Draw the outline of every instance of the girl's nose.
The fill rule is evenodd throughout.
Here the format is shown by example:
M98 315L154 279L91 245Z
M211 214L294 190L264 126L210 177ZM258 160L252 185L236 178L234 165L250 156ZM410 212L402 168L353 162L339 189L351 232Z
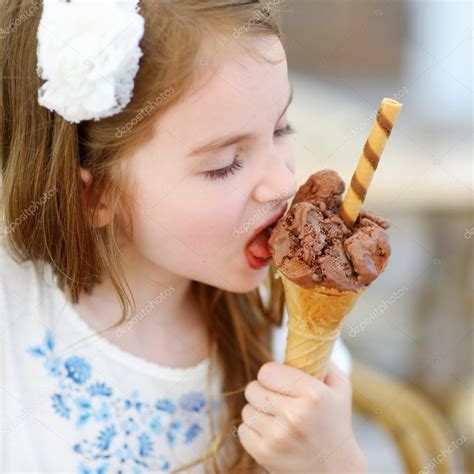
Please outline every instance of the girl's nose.
M295 195L297 188L297 182L294 173L294 169L289 167L283 160L278 160L276 159L273 166L269 167L266 171L264 169L263 177L254 189L254 198L258 203L265 203L271 201L286 201L290 199Z

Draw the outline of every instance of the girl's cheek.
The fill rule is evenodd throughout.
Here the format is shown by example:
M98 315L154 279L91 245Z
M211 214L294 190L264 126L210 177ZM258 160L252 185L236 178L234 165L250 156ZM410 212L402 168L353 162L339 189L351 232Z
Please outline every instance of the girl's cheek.
M229 201L228 195L225 201L217 199L206 200L203 196L193 195L187 203L180 199L173 202L168 201L154 208L138 222L139 234L142 240L152 244L159 241L167 247L182 245L200 255L209 257L226 246L233 243L232 238L234 228L239 225L239 212L236 207L240 204L236 201Z
M239 228L245 219L246 209L250 201L254 177L251 170L244 167L250 163L245 163L243 168L223 179L211 180L205 177L204 173L207 169L200 166L199 170L193 169L181 169L179 174L168 173L163 169L158 173L139 173L136 190L136 210L135 227L141 241L152 240L160 236L160 240L165 239L167 234L172 238L178 239L186 245L202 250L207 254L220 245L235 244L234 231Z

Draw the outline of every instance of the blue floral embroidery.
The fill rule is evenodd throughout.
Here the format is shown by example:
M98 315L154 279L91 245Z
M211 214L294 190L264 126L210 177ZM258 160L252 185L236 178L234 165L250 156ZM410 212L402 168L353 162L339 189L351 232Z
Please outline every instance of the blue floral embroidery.
M79 432L83 429L81 439L71 448L79 457L77 472L81 474L110 474L110 472L140 474L146 469L169 471L172 467L169 461L155 449L164 442L173 447L179 443L187 445L193 442L203 430L200 421L212 410L221 409L217 399L208 404L202 392L194 391L184 394L177 400L161 398L152 403L142 400L138 391L134 390L129 397L122 397L115 394L113 388L102 381L94 379L92 368L88 361L77 355L70 356L64 359L54 353L56 344L52 332L47 330L42 344L28 348L27 352L33 356L42 360L49 376L56 378L58 382L57 391L51 397L52 408L59 417L72 421Z
M53 394L52 397L53 407L57 414L62 417L68 419L70 414L71 410L66 404L61 394Z
M180 406L185 410L191 411L199 413L204 406L206 401L202 393L196 392L191 392L191 393L183 395L180 400Z
M171 400L167 399L161 399L156 402L155 406L157 410L159 410L172 414L175 412L175 406Z
M187 444L193 440L199 433L202 429L200 425L196 424L192 424L188 429L185 434L185 443Z
M71 378L75 382L78 384L83 384L90 378L91 372L91 368L89 364L82 358L77 356L73 356L65 360L64 365L67 371L67 377Z

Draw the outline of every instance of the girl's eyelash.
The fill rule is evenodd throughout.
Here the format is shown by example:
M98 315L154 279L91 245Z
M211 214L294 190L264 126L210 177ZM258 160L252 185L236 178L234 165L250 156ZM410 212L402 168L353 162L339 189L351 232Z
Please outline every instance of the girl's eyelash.
M213 180L216 179L224 179L228 176L228 172L234 174L235 170L240 169L243 165L243 163L239 160L236 157L231 165L230 165L225 168L209 171L205 173L205 178Z
M287 124L284 128L277 130L274 132L274 136L280 137L281 136L290 135L294 133L295 133L295 129L290 125L292 124Z
M224 168L216 170L212 170L205 173L205 178L213 180L218 179L223 179L227 178L229 173L234 174L235 171L242 168L243 164L242 161L238 160L237 155L232 164ZM283 128L275 131L274 134L275 137L279 137L293 134L295 131L292 126L289 124Z

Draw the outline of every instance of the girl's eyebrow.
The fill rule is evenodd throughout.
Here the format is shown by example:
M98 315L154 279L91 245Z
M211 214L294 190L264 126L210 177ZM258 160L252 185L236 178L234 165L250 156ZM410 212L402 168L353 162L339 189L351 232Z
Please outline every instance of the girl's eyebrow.
M241 142L254 136L250 133L244 133L220 138L213 140L207 144L201 145L193 150L187 155L188 157L195 156L199 156L210 152L219 150L231 145ZM290 83L290 91L289 98L286 105L283 110L278 119L277 122L281 119L286 112L293 99L293 88Z

